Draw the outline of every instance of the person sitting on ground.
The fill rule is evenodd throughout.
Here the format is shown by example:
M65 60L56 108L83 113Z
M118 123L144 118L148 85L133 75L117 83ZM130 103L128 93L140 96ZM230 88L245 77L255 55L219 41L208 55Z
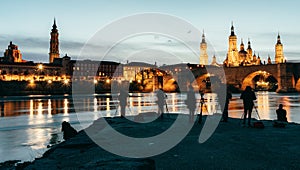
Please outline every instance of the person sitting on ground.
M63 139L66 140L67 140L77 135L78 132L71 126L69 122L64 121L63 123L62 121L62 125Z
M286 114L287 114L286 110L284 108L283 110L283 105L281 104L279 104L279 107L276 111L277 117L277 121L287 122Z

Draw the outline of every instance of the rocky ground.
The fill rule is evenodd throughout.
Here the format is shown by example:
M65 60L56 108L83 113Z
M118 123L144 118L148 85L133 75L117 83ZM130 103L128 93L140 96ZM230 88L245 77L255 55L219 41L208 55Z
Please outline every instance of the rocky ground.
M210 138L205 142L201 144L197 141L204 124L195 123L188 135L177 145L171 149L159 155L140 159L121 157L106 151L93 142L86 134L85 131L81 131L78 135L71 139L54 146L44 154L42 158L36 159L33 163L25 164L21 164L17 167L12 168L8 163L0 165L0 169L48 169L273 169L300 169L300 125L291 123L284 128L274 128L271 121L263 121L265 125L265 129L260 129L245 127L241 126L239 119L229 119L229 122L220 122L216 130ZM170 128L177 116L178 115L172 115L163 119L157 119L149 123L134 123L122 118L106 118L107 122L116 130L127 135L138 138L154 136ZM90 128L94 129L95 136L106 128L97 120ZM109 139L102 136L100 139L104 141ZM133 147L128 144L119 147ZM206 118L204 117L204 123Z

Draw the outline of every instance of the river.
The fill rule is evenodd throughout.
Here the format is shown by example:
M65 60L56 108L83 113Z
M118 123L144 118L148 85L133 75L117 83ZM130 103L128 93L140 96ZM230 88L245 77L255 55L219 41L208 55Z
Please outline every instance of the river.
M53 145L63 141L61 130L61 122L66 121L70 122L75 129L80 130L90 125L92 121L103 116L111 117L120 115L119 111L116 111L117 101L109 94L81 96L73 101L72 96L64 95L59 95L55 96L47 95L21 96L11 96L0 98L1 115L0 120L0 162L12 160L30 161L37 157L39 157L47 150L47 146ZM289 122L293 122L300 123L300 98L299 94L279 94L272 92L262 92L256 92L257 98L255 105L258 113L261 119L272 120L276 118L275 110L281 102L287 111L287 117ZM142 112L157 112L156 97L154 93L136 93L129 98L128 102L130 106L127 109L127 115L135 115ZM188 111L184 103L187 94L168 93L167 104L169 113L183 113L187 115ZM204 114L221 113L217 103L216 95L211 93L206 93L204 96L205 99ZM233 98L230 102L229 109L229 116L235 118L241 118L243 110L242 102L239 98L240 94L233 94ZM254 111L252 115L257 119L257 113ZM81 106L77 110L73 106ZM198 94L197 99L201 98ZM196 111L199 113L199 109Z

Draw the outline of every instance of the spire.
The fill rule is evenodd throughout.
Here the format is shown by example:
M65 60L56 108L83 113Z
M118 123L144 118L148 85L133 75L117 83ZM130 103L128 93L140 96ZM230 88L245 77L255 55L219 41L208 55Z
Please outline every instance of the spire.
M277 40L277 44L281 44L281 41L279 31L278 33Z
M240 51L244 51L244 46L243 39L241 38Z
M234 30L233 22L232 20L231 32L231 36L234 36L235 35Z
M250 38L248 38L248 49L251 49L251 45Z
M268 60L267 64L272 64L272 63L269 53L268 55Z
M54 17L54 22L52 28L52 32L57 32L56 19Z
M203 29L202 39L202 43L206 43L205 38L204 30Z
M218 62L217 64L215 53L213 56L211 65L218 66Z

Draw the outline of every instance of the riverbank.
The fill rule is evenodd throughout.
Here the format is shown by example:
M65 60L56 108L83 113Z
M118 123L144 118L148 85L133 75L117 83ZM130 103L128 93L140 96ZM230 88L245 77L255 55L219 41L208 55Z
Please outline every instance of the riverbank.
M230 118L228 123L221 122L212 136L203 144L198 143L199 135L203 126L196 123L186 137L176 146L170 150L162 154L152 157L144 159L134 159L126 158L112 154L104 150L97 145L82 131L75 137L65 142L58 144L45 153L42 158L37 159L32 163L28 165L18 165L22 169L119 169L300 169L299 159L300 153L299 135L300 125L292 123L288 124L285 128L274 128L271 121L263 121L266 127L261 129L242 127L239 119L234 119ZM123 133L131 136L144 137L148 135L152 136L169 128L175 119L177 115L171 115L171 118L166 117L162 120L158 119L148 124L131 123L125 119L117 118L105 118L114 128ZM97 125L97 121L89 129ZM103 128L98 127L99 131Z

